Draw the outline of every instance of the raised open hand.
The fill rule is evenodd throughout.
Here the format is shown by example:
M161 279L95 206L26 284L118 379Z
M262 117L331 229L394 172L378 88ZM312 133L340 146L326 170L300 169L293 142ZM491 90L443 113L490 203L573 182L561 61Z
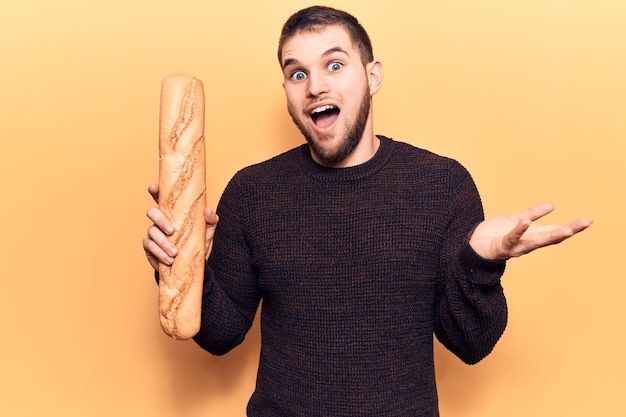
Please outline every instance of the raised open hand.
M592 219L587 217L580 218L565 224L539 225L535 221L554 211L554 206L548 202L531 207L519 213L502 215L485 220L477 226L470 239L470 244L475 251L485 259L504 260L514 257L518 257L539 248L559 243L568 238L584 230L592 224Z

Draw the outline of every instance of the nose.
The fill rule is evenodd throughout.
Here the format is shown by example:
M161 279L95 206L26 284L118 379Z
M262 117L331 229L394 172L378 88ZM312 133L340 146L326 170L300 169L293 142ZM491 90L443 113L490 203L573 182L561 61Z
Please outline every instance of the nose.
M327 80L323 76L319 74L315 74L311 73L307 80L307 95L310 99L312 97L317 97L324 94L328 92L328 85Z

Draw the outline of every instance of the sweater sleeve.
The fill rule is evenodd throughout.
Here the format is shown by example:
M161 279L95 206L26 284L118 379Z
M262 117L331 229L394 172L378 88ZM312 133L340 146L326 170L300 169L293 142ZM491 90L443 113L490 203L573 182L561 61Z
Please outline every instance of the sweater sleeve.
M245 236L245 214L238 183L236 175L227 186L218 205L217 212L219 219L209 258L206 263L202 305L201 327L194 339L199 346L213 354L220 355L227 353L242 342L253 322L260 300L256 284L256 274L252 264Z
M504 331L507 321L507 306L500 280L505 268L505 262L488 260L479 256L469 245L469 236L478 223L484 219L482 204L476 187L469 173L460 164L454 164L451 172L450 201L450 218L441 254L437 303L437 309L435 319L435 333L439 341L463 361L469 364L477 363L491 352Z

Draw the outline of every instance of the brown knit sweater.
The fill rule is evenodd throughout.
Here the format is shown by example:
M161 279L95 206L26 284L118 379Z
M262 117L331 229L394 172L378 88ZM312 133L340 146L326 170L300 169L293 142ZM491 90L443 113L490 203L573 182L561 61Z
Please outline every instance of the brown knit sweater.
M215 354L224 354L242 342L262 300L261 319L262 344L256 389L248 405L249 417L339 416L438 416L433 356L433 334L466 363L476 363L490 352L506 327L507 309L500 281L505 263L481 259L468 245L468 235L483 218L481 201L470 175L458 162L379 135L382 144L373 159L356 167L336 169L323 167L312 161L306 144L237 173L226 188L217 210L220 219L206 273L201 332L194 339L201 347Z

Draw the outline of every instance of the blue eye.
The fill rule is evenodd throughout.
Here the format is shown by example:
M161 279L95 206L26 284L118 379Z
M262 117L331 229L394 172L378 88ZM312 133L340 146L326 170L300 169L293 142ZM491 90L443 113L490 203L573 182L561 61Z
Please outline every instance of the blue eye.
M337 62L332 62L328 67L328 68L331 72L335 72L340 70L343 66L341 63Z
M296 81L304 80L302 79L306 78L306 76L305 72L299 70L292 73L290 78Z

